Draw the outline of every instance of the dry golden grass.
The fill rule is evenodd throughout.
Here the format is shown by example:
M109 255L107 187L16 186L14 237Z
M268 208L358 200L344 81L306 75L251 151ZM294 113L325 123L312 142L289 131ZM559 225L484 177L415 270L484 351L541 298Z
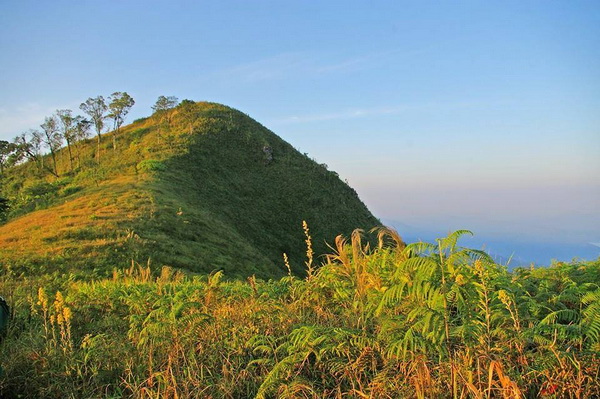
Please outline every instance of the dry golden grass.
M90 188L81 195L51 208L31 212L0 227L0 253L7 259L14 259L36 255L60 255L73 248L86 248L82 253L97 254L93 249L120 242L126 239L127 231L121 229L133 220L151 212L153 205L148 192L143 189L142 183L143 177L131 176L118 176L120 177L102 183L97 187ZM105 196L110 192L110 197Z

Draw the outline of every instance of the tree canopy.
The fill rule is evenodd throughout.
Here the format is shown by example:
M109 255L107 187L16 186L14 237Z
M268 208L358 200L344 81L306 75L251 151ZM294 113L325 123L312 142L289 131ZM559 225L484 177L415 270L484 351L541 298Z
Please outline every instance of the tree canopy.
M117 149L116 148L116 138L120 132L120 128L124 122L126 116L135 103L134 99L126 92L114 92L110 97L110 102L108 106L110 112L109 116L113 121L114 130L113 137L113 148Z

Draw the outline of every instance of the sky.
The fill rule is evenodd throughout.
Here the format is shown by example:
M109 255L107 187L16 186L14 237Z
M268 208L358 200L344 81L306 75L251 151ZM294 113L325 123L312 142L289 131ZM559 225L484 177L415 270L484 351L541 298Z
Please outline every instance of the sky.
M592 258L600 255L600 3L596 1L190 1L54 1L0 0L0 139L8 140L29 128L34 128L57 109L74 108L87 98L125 90L137 100L128 120L149 115L158 95L223 103L245 112L296 147L340 174L355 190L373 213L408 237L430 239L456 229L470 229L476 234L473 243L506 255L548 264L551 259Z

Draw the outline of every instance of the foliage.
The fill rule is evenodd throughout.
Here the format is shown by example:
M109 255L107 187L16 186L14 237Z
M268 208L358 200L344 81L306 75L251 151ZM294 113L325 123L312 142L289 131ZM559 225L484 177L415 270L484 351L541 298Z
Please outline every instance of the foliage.
M456 232L433 243L404 244L395 232L381 228L378 243L366 242L358 230L347 240L338 236L333 250L319 266L310 262L311 236L306 228L307 266L314 270L304 279L289 276L267 282L250 276L246 281L224 281L222 271L203 276L191 275L166 267L154 273L149 266L134 264L128 269L114 271L111 278L82 281L73 276L56 274L31 278L0 277L0 288L15 311L0 352L4 374L0 379L0 394L4 397L75 397L298 398L468 398L594 398L600 396L599 378L600 261L552 264L549 268L519 269L511 273L504 266L493 263L486 253L458 246L459 237L469 232Z
M89 98L84 102L80 104L80 108L83 112L89 116L91 120L95 127L95 129L99 137L104 127L104 121L106 117L105 113L108 111L108 107L103 96L98 96L94 98Z
M87 115L88 115L95 128L97 136L97 141L96 160L99 164L100 160L100 156L101 134L104 127L104 122L106 118L106 112L108 111L108 107L103 96L98 96L94 98L89 98L84 102L80 104L80 109Z
M142 172L155 171L162 171L166 170L166 167L164 163L160 161L152 159L148 159L148 160L141 161L141 162L137 164L136 168L137 170Z
M166 112L174 108L178 105L178 101L177 97L171 96L161 96L163 95L159 96L154 106L152 106L153 111L156 113Z
M58 122L59 128L59 134L62 139L66 142L69 158L69 164L71 173L74 169L73 165L74 160L72 148L72 144L78 139L78 124L77 117L74 116L71 110L68 109L56 110L56 118Z
M42 139L44 143L50 151L53 163L53 169L49 171L55 176L59 178L59 173L57 164L56 153L61 146L64 138L60 135L58 118L53 115L45 118L44 123L40 125L43 133Z
M4 170L8 165L10 159L12 155L16 150L16 144L4 140L0 140L0 175L4 174Z
M116 137L120 134L120 129L124 122L126 116L135 103L134 99L126 92L115 92L109 97L110 102L108 105L109 113L108 117L113 120L113 149L116 149Z
M27 196L32 197L40 197L53 194L58 190L58 185L47 182L39 182L39 183L27 186L23 189L23 193Z
M153 116L157 121L159 137L163 137L162 134L166 132L165 142L171 147L173 143L173 139L170 134L174 115L175 108L178 104L178 99L173 96L159 96L155 104L152 108L154 112Z
M6 220L8 212L10 209L10 204L8 200L8 199L0 197L0 222L4 222Z

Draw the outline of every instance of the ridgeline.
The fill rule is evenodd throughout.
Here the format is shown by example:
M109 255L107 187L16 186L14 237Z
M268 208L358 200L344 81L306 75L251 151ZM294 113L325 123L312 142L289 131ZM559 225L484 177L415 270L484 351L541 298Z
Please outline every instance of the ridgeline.
M201 273L223 270L227 277L246 277L277 278L287 273L282 254L287 253L293 273L303 274L306 248L302 222L308 222L316 256L328 252L326 242L331 243L337 234L348 235L355 228L369 229L380 223L358 198L356 192L338 178L337 174L297 151L289 144L248 116L234 109L214 103L193 103L189 101L171 110L160 112L121 128L113 149L112 133L103 135L99 147L94 138L77 143L56 153L56 176L47 172L50 156L18 165L4 171L0 197L8 198L11 209L7 222L0 227L0 265L12 273L41 274L64 272L94 276L102 276L133 261L159 267L166 265Z

